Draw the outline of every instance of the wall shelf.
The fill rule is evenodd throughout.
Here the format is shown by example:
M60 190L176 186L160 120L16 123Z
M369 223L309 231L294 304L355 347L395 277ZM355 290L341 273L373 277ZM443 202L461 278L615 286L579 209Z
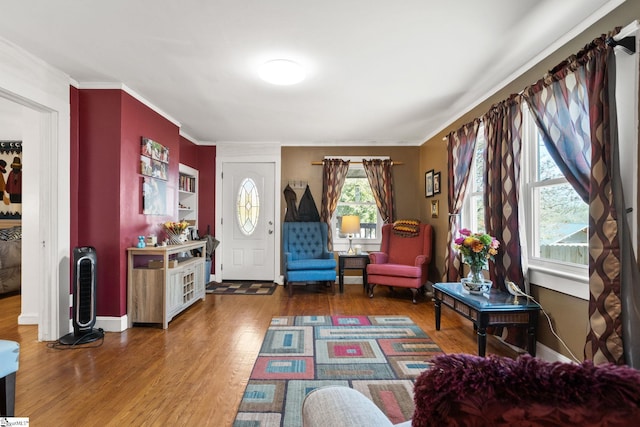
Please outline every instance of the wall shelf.
M199 174L198 170L179 163L178 201L178 217L179 221L188 221L193 227L198 228L197 220L198 218L198 184Z

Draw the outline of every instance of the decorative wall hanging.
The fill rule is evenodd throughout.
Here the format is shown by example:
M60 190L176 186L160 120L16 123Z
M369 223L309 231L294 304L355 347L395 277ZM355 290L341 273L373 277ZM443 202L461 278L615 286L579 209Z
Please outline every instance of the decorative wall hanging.
M426 172L425 175L425 197L432 197L434 194L434 171L433 169L431 170Z
M438 218L439 214L439 201L437 200L432 200L431 203L431 217L434 218Z
M143 175L165 180L169 179L168 178L169 149L155 141L148 138L142 137L141 144L141 166L140 173Z
M440 194L441 190L441 172L435 172L433 178L433 195Z
M21 219L22 173L22 141L0 141L0 219Z
M150 177L143 177L143 213L149 215L167 215L166 202L166 187L167 183L164 181Z

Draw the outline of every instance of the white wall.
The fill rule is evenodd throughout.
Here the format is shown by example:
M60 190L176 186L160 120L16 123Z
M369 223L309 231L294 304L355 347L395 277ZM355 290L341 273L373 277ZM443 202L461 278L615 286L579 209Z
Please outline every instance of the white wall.
M22 283L33 287L26 290L29 295L23 299L21 323L39 323L38 336L40 340L53 341L69 331L69 311L70 197L70 108L69 103L70 77L0 37L0 98L8 99L22 106L23 130L23 157L32 159L30 168L24 166L23 193L23 260Z

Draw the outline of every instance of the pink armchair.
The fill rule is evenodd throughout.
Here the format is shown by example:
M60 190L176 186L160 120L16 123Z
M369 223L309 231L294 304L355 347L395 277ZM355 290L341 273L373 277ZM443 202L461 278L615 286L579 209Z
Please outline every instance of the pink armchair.
M432 227L427 224L418 224L413 227L413 232L407 231L407 227L399 227L395 224L387 224L382 227L382 238L380 252L369 252L370 263L367 267L368 287L369 297L373 298L375 285L383 285L393 287L409 288L413 295L413 303L416 303L416 297L419 290L423 289L428 277L428 268L432 255Z

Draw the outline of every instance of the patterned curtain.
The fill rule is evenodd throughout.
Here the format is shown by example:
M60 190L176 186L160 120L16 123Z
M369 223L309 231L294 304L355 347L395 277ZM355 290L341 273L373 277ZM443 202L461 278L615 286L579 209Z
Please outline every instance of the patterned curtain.
M580 66L577 56L574 55L553 70L544 78L524 91L523 95L529 105L535 121L540 131L546 148L563 174L586 204L589 199L591 160L591 147L587 93L585 81L585 68Z
M606 45L606 39L619 31L597 38L580 52L561 64L542 80L525 91L525 96L536 116L536 121L544 136L544 142L559 167L576 190L589 205L589 329L586 340L584 356L596 364L609 362L620 364L625 363L622 333L622 317L621 286L632 287L636 284L631 279L638 271L631 245L625 246L624 253L633 264L626 267L629 273L625 280L621 280L621 248L618 229L626 226L624 215L619 216L616 206L624 208L621 186L614 186L613 178L619 167L618 158L612 154L617 152L617 121L615 111L615 84L610 84L615 75L613 49Z
M449 225L445 257L445 267L443 280L449 282L457 282L460 278L460 259L457 251L453 246L453 242L457 234L458 228L457 220L464 201L473 158L480 121L477 119L447 136L448 164L448 201Z
M486 148L485 160L484 193L486 231L502 243L489 274L495 286L505 291L504 279L508 278L518 284L524 284L524 279L518 217L519 213L518 205L519 197L520 170L522 149L522 100L519 95L515 95L506 100L493 106L483 119L485 128ZM506 341L522 348L526 347L527 338L526 331L516 328L507 328L503 336Z
M325 159L323 162L323 184L321 210L321 221L328 223L328 250L332 252L333 248L331 217L337 206L340 196L342 187L346 178L349 166L349 162L341 159Z
M367 160L363 159L362 163L374 196L378 210L385 223L391 223L395 220L394 207L394 198L391 169L392 169L392 161L379 159Z
M613 170L620 167L612 163L612 145L617 145L616 134L617 119L611 120L610 107L615 108L614 86L609 90L609 71L614 79L615 69L610 70L609 66L613 60L613 49L607 46L604 37L593 42L588 61L584 64L589 102L592 153L591 158L591 184L589 200L589 282L590 291L589 312L589 328L585 348L585 358L592 360L596 364L609 362L619 364L625 364L622 334L621 280L620 251L620 244L618 236L618 214L616 210L611 178ZM627 281L625 286L634 286L638 284Z

